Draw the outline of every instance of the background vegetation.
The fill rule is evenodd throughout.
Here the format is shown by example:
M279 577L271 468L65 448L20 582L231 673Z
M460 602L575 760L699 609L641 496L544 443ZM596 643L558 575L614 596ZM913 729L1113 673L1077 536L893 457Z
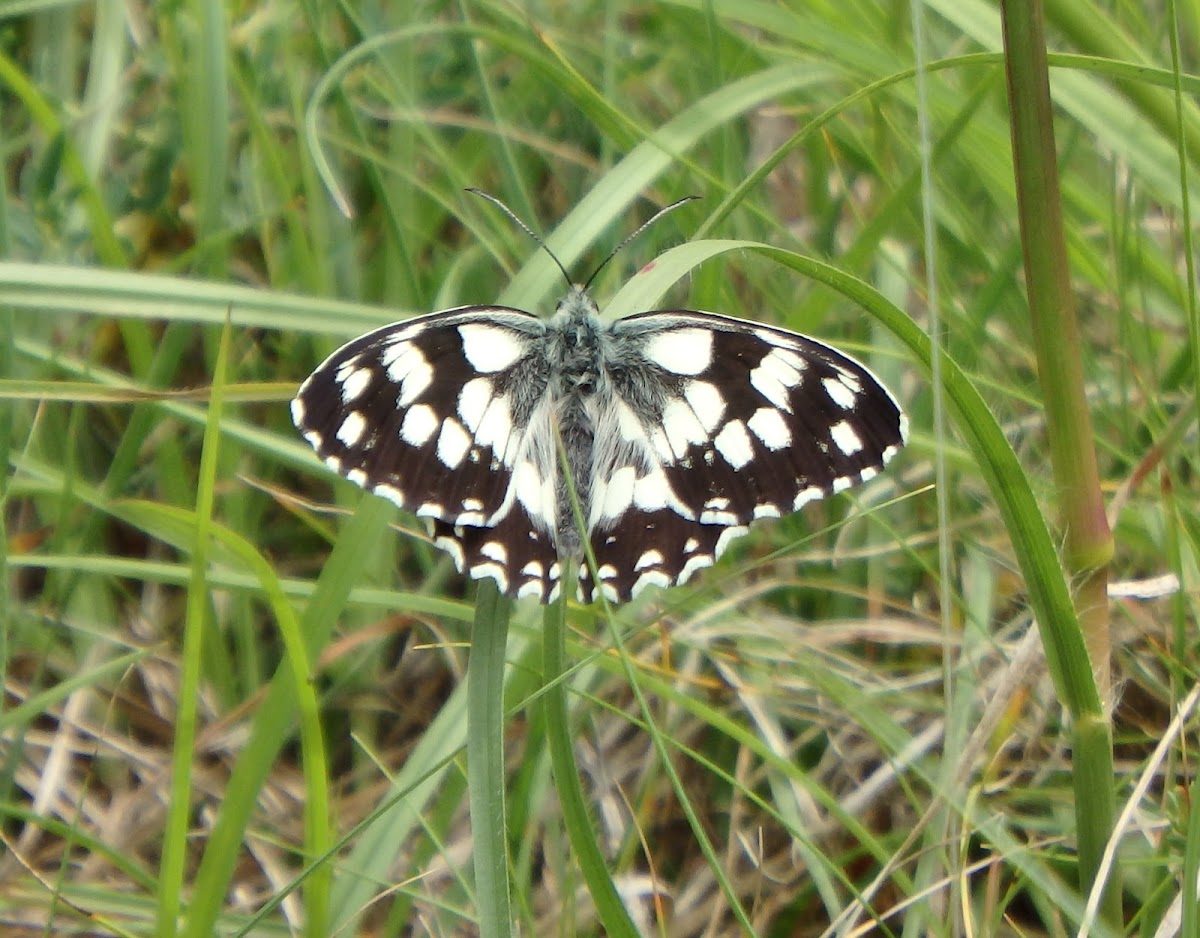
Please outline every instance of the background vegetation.
M1074 616L1046 623L1047 598L1080 581L1037 545L1066 544L1025 287L998 6L981 0L891 2L389 3L83 3L11 0L0 7L0 363L3 561L0 919L10 934L469 934L505 928L484 913L507 885L481 882L478 870L508 870L513 916L523 934L1074 934L1085 915L1076 845L1105 846L1106 826L1080 831L1079 801L1116 802L1124 833L1110 858L1116 901L1092 933L1198 933L1194 900L1200 853L1185 727L1194 707L1197 345L1187 182L1197 148L1197 8L1052 1L1047 16L1053 98L1070 278L1099 472L1115 542L1109 660L1092 661L1043 635L1079 636ZM890 470L864 488L757 529L691 584L612 611L571 605L562 624L519 604L502 643L472 632L473 593L413 519L329 476L292 429L285 405L302 377L340 341L376 325L439 307L499 298L544 312L564 286L548 258L465 186L489 189L546 235L563 263L582 274L659 204L700 193L626 250L595 286L613 310L684 303L811 332L867 360L907 406L914 438ZM473 642L503 698L503 745L490 756L506 777L507 838L482 843L468 813L466 669ZM1071 676L1112 671L1114 707L1100 711L1099 765L1115 740L1115 768L1082 775ZM933 382L921 332L934 332L946 355ZM1169 573L1183 591L1143 600ZM736 239L773 247L733 249L698 238ZM564 744L581 789L562 774Z

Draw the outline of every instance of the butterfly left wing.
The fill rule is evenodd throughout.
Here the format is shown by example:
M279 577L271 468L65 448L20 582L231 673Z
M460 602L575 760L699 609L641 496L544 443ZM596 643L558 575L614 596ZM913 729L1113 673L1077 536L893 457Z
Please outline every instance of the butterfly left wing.
M892 396L865 366L825 345L795 333L714 314L689 311L666 311L633 315L613 324L614 346L606 358L612 397L604 406L612 411L606 432L614 442L596 450L588 529L599 585L584 574L585 599L602 590L612 601L625 601L648 585L665 586L685 582L695 571L709 565L757 518L777 517L875 476L906 441L908 421Z
M556 505L553 493L557 467L537 441L544 437L549 372L544 352L545 326L535 315L504 307L464 307L389 325L359 338L338 349L305 380L292 404L293 422L327 465L357 484L432 522L435 543L450 552L459 570L477 578L492 577L507 595L536 595L545 600L556 589L558 560L553 538Z

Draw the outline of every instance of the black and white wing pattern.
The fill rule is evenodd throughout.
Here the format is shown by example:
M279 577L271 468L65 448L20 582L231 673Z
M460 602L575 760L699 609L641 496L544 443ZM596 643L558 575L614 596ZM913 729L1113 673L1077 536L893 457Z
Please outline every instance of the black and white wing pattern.
M874 477L905 443L908 421L891 395L863 365L819 342L791 332L710 313L683 310L649 312L606 323L583 288L573 287L548 321L505 307L465 307L384 327L335 351L303 384L291 408L294 422L327 466L432 523L434 539L470 577L490 577L510 596L552 601L559 593L562 561L592 552L596 567L579 575L583 598L624 602L647 586L681 584L717 558L756 519L778 517ZM586 523L580 532L560 463L560 447Z
M594 478L607 480L590 502L589 537L599 584L584 583L586 596L602 591L612 600L624 601L647 585L678 585L712 562L757 519L779 517L874 477L899 450L907 438L907 419L884 386L863 365L827 346L799 334L715 314L683 310L637 314L616 322L611 329L615 342L609 366L616 429L604 437L625 441L625 449L596 447Z
M293 421L326 465L353 482L431 523L435 543L450 553L459 569L475 577L492 576L506 594L549 598L557 583L559 567L554 537L554 504L544 501L548 481L539 476L533 455L547 444L529 432L545 409L550 373L544 354L545 323L529 313L505 307L464 307L389 325L356 339L336 351L304 382L291 405Z

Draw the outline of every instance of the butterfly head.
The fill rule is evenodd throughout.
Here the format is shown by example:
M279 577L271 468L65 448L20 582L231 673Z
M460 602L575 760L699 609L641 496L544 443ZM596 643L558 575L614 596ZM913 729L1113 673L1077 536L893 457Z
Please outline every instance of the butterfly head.
M599 314L597 304L588 292L586 287L578 284L572 284L569 290L557 303L554 321L567 330L586 329L599 323Z
M561 380L563 389L577 392L593 389L598 378L596 363L602 360L608 345L611 328L600 319L596 303L583 286L573 285L567 294L560 299L555 314L547 324L547 356Z

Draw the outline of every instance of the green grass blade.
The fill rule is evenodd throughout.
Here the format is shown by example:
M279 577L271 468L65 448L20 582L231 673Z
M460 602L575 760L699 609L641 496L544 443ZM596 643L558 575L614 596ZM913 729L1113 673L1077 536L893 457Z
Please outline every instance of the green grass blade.
M506 764L504 749L505 719L504 696L508 626L511 601L501 595L493 580L485 579L477 587L476 612L467 672L467 769L479 934L484 938L504 938L513 934L508 865L505 786Z
M574 754L574 735L568 702L569 673L566 667L565 649L566 631L566 602L560 601L547 606L543 618L543 640L544 692L542 706L556 793L562 811L565 830L579 867L606 933L613 938L637 938L639 933L621 899L597 841Z
M309 859L323 857L332 847L332 823L327 756L309 652L297 616L272 567L251 542L220 525L209 524L214 560L250 571L268 602L286 652L285 664L290 670L297 708L305 788L305 830L304 853ZM150 502L123 502L115 506L122 518L164 541L186 549L195 537L195 516L190 512ZM307 933L315 937L326 934L328 915L328 896L333 868L326 862L305 879L305 916Z
M171 790L160 871L157 930L160 935L170 938L177 934L182 903L189 827L192 815L192 767L201 680L201 651L208 622L210 597L207 579L210 532L214 507L221 418L223 406L222 393L228 356L231 331L228 321L221 336L202 451L195 511L194 545L191 552L192 566L187 599L187 611L181 656L182 668L172 765Z
M268 693L257 714L246 745L231 774L228 788L195 879L185 938L209 938L223 904L261 787L278 753L290 737L297 706L292 664L285 661L279 666ZM344 526L300 621L299 633L304 637L309 655L315 655L327 642L361 572L361 556L370 551L384 530L390 510L380 500L366 499Z

